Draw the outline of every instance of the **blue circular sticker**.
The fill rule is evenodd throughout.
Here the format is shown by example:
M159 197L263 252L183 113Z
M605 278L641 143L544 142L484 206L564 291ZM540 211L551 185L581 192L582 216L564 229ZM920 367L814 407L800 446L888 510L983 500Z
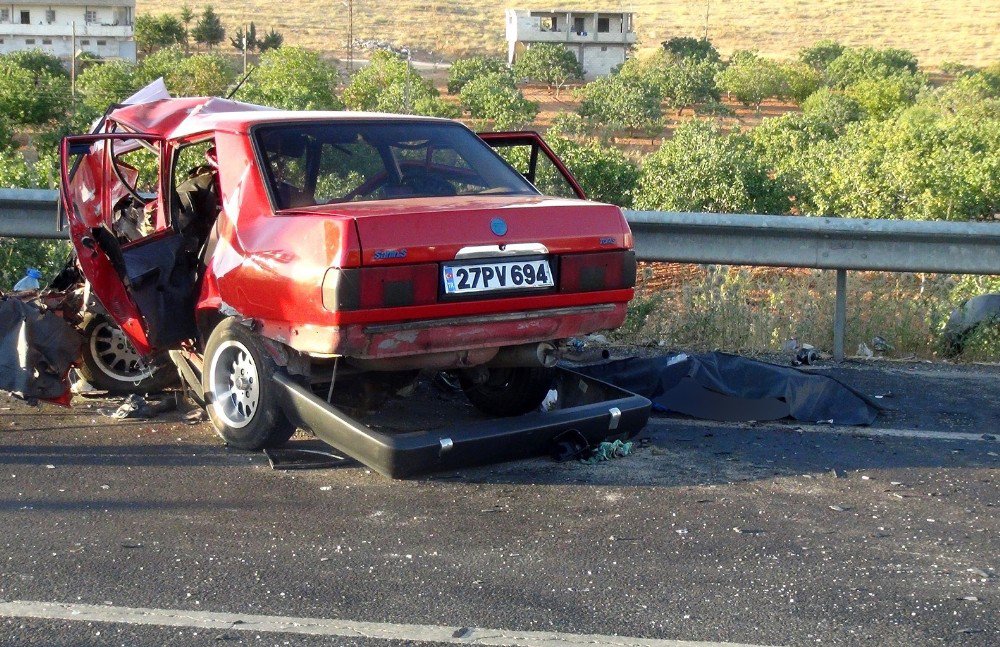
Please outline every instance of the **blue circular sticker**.
M506 234L508 229L507 224L502 218L493 218L490 223L491 232L498 236L502 236Z

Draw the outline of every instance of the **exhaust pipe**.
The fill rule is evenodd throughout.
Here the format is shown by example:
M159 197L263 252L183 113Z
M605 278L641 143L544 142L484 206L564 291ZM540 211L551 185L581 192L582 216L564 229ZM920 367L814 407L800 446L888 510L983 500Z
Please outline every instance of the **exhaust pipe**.
M540 366L550 368L555 366L561 358L561 351L553 344L548 341L535 344L526 344L514 346L501 347L495 357L486 364L487 366L504 367L535 367Z

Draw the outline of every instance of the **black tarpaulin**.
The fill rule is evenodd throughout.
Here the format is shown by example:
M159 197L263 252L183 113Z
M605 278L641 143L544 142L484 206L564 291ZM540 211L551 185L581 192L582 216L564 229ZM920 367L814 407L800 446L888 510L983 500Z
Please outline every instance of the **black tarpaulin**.
M841 425L868 425L874 422L880 407L866 397L833 378L724 353L716 352L698 355L683 354L650 358L633 358L580 369L584 373L651 399L658 410L684 414L699 418L722 421L771 420L789 417L805 422L830 422Z
M54 313L41 310L32 303L26 303L12 297L1 297L0 302L0 390L11 392L29 401L40 399L56 399L66 394L69 388L66 378L69 367L79 357L82 340L76 330Z

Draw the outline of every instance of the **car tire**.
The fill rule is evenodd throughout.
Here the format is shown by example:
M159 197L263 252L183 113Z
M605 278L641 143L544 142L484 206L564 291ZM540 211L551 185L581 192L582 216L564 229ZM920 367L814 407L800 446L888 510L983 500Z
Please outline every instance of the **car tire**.
M141 358L119 327L104 314L88 313L83 320L82 328L84 339L81 364L77 369L80 377L97 389L116 394L157 392L178 383L176 367L170 362L148 366L141 365Z
M205 349L202 379L206 409L216 431L228 445L244 450L258 450L282 445L295 433L295 427L281 409L278 397L278 388L272 378L280 369L271 358L259 336L233 318L226 318L214 329L209 338Z
M461 387L469 401L477 408L487 414L502 417L521 415L538 409L553 384L553 370L543 367L493 367L488 369L488 376L486 380L477 384L464 374L460 376Z

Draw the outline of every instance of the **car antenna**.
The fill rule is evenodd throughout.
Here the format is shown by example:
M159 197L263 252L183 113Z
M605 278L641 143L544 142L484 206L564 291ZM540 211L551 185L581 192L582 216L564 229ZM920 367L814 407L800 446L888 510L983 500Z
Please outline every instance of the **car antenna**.
M249 78L252 74L257 68L256 66L250 68L231 91L224 97L228 100L232 99L235 94Z

